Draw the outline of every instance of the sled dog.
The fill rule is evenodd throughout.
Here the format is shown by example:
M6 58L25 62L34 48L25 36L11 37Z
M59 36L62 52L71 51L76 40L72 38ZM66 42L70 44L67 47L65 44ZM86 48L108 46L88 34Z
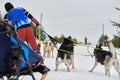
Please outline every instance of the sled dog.
M48 58L52 57L53 59L54 55L54 46L50 39L48 38L47 37L44 41L44 46L43 57L47 57Z
M118 61L116 53L115 48L112 42L113 41L109 41L108 45L109 51L102 50L101 45L97 46L96 47L94 50L95 59L95 63L93 67L90 71L91 73L93 71L98 64L99 63L100 63L105 66L105 76L106 74L109 78L110 76L110 70L112 66L113 66L116 71L118 72L120 78L120 65Z
M60 64L63 63L66 65L68 73L69 71L70 73L70 68L71 64L73 69L74 67L74 47L72 46L74 46L72 41L70 41L70 38L72 37L67 37L69 38L64 38L64 40L59 49L58 48L58 53L56 58L55 67L55 71L57 71Z

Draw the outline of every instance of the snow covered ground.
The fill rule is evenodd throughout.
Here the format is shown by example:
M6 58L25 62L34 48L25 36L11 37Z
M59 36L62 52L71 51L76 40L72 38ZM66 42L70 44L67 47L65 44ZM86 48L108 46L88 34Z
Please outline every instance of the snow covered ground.
M58 71L54 71L55 67L55 59L57 51L55 50L54 54L54 58L45 58L45 65L47 65L51 70L48 74L47 78L45 79L48 80L120 80L118 75L116 71L115 71L113 67L111 69L111 77L109 77L105 76L104 70L104 66L100 65L97 66L97 67L92 73L88 71L93 67L94 63L94 56L93 58L90 56L82 56L82 54L86 54L89 55L88 50L87 52L87 47L85 46L75 46L75 50L74 48L75 54L75 69L71 69L71 72L67 72L66 66L63 64L60 65ZM31 80L33 79L29 76L22 76L21 75L20 80ZM36 80L39 80L41 76L41 74L37 72L38 73L34 73ZM93 48L89 48L89 50L92 54L93 51ZM109 49L105 48L103 48L107 50ZM118 58L119 60L119 55Z

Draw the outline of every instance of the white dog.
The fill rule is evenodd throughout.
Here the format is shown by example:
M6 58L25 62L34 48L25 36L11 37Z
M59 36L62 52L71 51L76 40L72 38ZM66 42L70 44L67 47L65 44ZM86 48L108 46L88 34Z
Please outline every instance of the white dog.
M43 57L51 58L50 57L52 56L53 59L54 55L54 45L53 44L49 38L46 38L44 41L44 46Z

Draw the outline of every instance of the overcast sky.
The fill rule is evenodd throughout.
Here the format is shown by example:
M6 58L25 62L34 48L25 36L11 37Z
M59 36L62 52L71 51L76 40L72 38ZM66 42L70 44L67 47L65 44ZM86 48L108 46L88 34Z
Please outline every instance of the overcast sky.
M120 8L120 0L0 0L0 9L3 15L7 12L4 9L4 4L9 1L9 2L13 3L15 7L22 7L29 11L38 21L40 21L41 13L43 14L42 23L42 24L45 29L45 31L49 33L50 35L55 36L55 35L59 36L62 34L66 35L64 36L68 36L71 35L73 39L74 38L78 39L78 40L83 42L84 41L84 37L86 36L88 37L88 41L95 44L101 35L102 33L103 23L104 25L104 33L108 35L110 38L111 39L113 35L117 33L116 31L116 27L112 26L111 20L113 21L117 21L119 22L120 15L120 11L118 11L115 9L116 7Z

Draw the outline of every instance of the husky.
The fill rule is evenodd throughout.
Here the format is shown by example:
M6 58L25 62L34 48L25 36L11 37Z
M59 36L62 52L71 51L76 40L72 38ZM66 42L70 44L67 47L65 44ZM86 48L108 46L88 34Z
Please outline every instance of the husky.
M105 76L106 74L109 78L110 76L110 70L113 65L114 68L117 72L120 78L120 65L118 60L117 57L115 48L111 40L110 42L109 40L108 45L109 51L106 51L101 48L101 45L95 47L98 47L94 49L95 61L95 63L91 70L88 72L92 72L98 64L99 63L100 63L105 66Z
M44 51L43 49L44 53L43 51L43 57L47 58L45 57L49 58L52 57L53 59L54 55L54 48L55 48L53 43L52 42L49 38L46 38L44 41Z
M72 46L74 46L72 41L70 41L70 38L72 37L67 37L69 38L64 38L64 40L59 49L58 48L58 53L56 58L55 67L56 67L55 70L56 72L58 70L58 66L62 63L64 63L66 65L68 73L69 71L70 73L70 68L71 64L73 69L74 67L74 47Z

